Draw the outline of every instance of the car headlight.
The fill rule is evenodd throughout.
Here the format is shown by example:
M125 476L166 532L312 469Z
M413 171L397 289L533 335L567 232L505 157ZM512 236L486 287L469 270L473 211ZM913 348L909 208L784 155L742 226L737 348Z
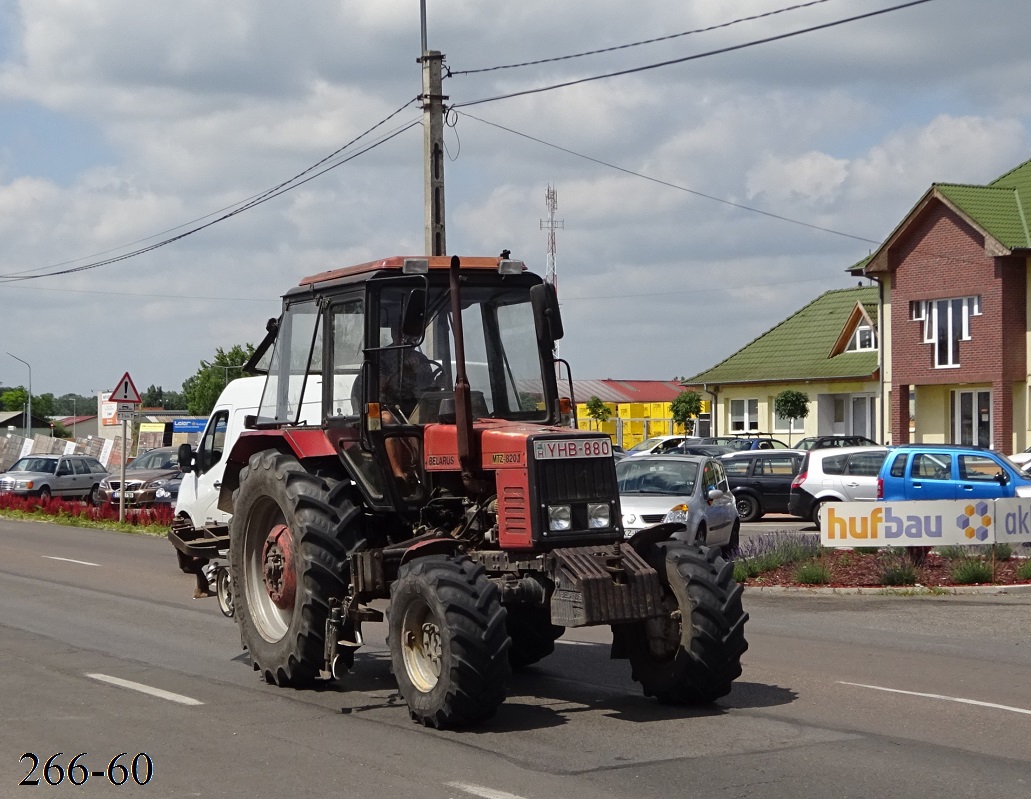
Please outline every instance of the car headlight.
M690 508L685 504L680 504L673 507L666 515L663 521L666 522L672 522L687 523Z
M164 485L168 482L168 478L161 478L149 482L145 484L144 488L159 488Z
M16 482L17 488L22 489L29 490L33 489L34 485L34 481L30 480L20 480Z
M607 528L611 526L611 513L609 503L588 503L588 527L594 529L603 528Z
M571 529L571 507L568 505L556 505L552 506L548 506L549 530L554 531L563 531Z
M154 495L158 498L171 498L171 493L167 489L163 487L158 487Z
M104 479L100 482L99 486L101 490L108 491L111 489L110 481L108 479Z

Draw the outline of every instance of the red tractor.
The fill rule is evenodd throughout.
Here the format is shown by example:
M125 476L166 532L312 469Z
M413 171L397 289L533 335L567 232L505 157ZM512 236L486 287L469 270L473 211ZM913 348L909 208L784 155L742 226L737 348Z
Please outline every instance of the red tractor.
M563 332L554 289L513 259L440 257L386 259L308 277L285 295L282 316L273 321L249 368L268 374L260 408L230 451L218 505L231 513L228 550L236 621L254 667L270 684L302 686L324 677L343 678L362 642L362 622L384 619L374 603L386 599L387 641L399 689L416 721L437 727L475 724L492 715L503 701L507 674L548 656L565 627L612 625L612 657L627 657L645 693L668 703L706 703L727 694L741 671L746 615L731 563L701 542L677 539L684 526L663 523L624 540L610 439L570 427L571 400L560 395L555 343Z

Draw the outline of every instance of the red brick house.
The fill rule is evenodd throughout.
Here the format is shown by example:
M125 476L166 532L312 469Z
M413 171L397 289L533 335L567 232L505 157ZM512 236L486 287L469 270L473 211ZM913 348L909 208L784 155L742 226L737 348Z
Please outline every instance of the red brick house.
M1031 328L1028 273L1031 268L1031 164L1029 160L985 186L934 183L878 250L852 270L882 284L881 340L884 344L884 406L890 417L891 443L915 442L980 444L1008 453L1023 450L1031 441L1028 344Z

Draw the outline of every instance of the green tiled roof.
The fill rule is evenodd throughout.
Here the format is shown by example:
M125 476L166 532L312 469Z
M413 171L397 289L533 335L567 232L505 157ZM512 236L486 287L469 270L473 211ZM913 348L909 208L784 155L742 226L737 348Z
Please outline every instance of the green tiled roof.
M685 384L713 384L771 382L788 380L867 378L874 374L878 366L878 352L845 352L831 358L829 353L858 301L876 322L877 286L864 286L830 291L818 297L799 311L715 366L684 381Z
M1031 171L1031 161L1027 161L986 186L955 184L935 184L935 188L992 236L1009 249L1025 249L1031 247Z

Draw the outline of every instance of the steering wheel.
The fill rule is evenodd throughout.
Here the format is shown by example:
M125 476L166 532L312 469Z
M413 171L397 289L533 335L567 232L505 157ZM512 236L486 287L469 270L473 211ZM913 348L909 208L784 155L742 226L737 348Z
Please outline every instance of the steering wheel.
M429 363L431 367L430 384L429 388L440 390L448 390L449 388L447 381L445 369L441 363L436 361L431 360Z

